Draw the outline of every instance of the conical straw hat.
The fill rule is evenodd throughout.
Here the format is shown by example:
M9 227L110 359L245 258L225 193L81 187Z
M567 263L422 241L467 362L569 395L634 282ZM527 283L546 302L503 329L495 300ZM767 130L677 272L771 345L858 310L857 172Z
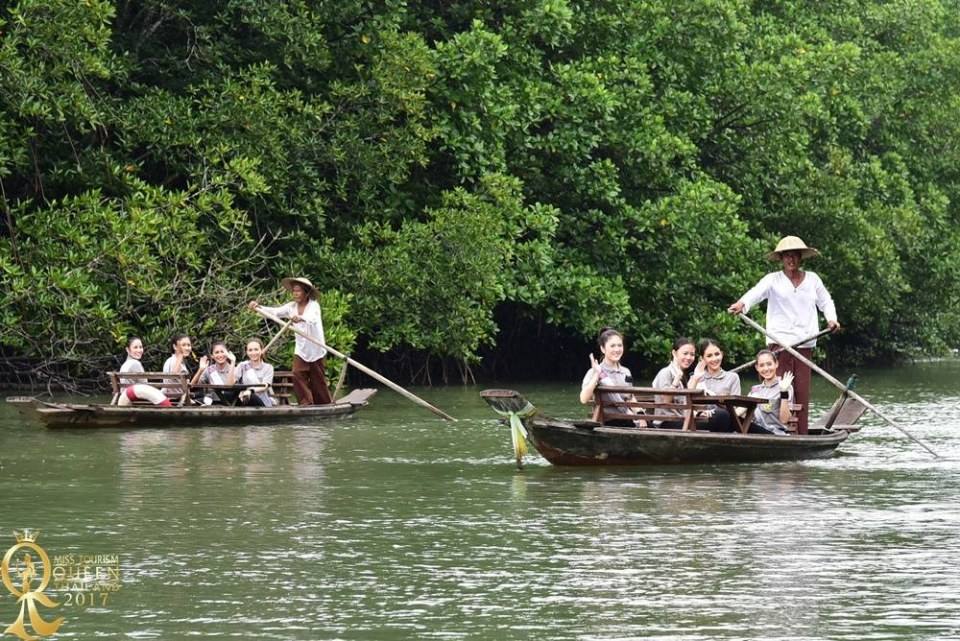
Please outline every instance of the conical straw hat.
M316 293L316 288L309 279L301 277L290 277L282 279L281 283L288 291L292 291L294 283L303 286L309 298L314 298Z
M779 241L775 249L767 254L767 259L771 261L777 261L781 260L781 252L792 251L800 251L803 259L821 255L817 249L807 246L802 239L796 236L786 236Z

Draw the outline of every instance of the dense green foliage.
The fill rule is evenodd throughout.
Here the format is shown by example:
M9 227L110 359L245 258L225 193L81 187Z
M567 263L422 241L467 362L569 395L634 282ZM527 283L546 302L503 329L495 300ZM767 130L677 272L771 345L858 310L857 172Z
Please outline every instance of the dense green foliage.
M797 234L825 255L810 265L830 287L848 332L830 348L849 358L869 359L960 345L960 145L960 8L954 0L826 0L819 2L724 0L498 0L284 2L160 0L22 0L0 5L0 339L9 353L75 366L98 364L132 331L144 334L158 363L168 335L182 329L201 339L241 336L269 329L241 308L245 299L279 300L278 278L299 273L321 284L330 344L349 350L359 335L369 348L467 367L497 340L496 310L503 308L585 340L610 323L626 330L633 351L659 362L675 334L716 335L738 353L752 352L759 338L739 327L723 309L772 266L761 259L781 235Z

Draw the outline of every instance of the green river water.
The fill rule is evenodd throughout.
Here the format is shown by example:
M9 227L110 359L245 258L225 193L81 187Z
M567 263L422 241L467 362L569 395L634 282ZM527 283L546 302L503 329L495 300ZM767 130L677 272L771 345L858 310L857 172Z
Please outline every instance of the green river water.
M48 430L0 405L0 553L16 545L12 530L41 530L37 541L60 571L88 577L73 591L53 580L44 593L59 605L38 608L43 619L65 618L54 639L621 639L711 640L716 639L960 639L960 361L937 361L886 371L861 371L860 392L941 454L939 461L874 416L828 460L792 463L641 468L555 468L533 453L521 472L512 463L509 432L478 398L479 387L413 390L461 420L450 425L385 388L357 416L302 424L217 428ZM515 385L551 415L583 417L575 383ZM21 608L7 587L0 592L0 630L15 621ZM833 390L818 380L814 390L814 409L830 404Z

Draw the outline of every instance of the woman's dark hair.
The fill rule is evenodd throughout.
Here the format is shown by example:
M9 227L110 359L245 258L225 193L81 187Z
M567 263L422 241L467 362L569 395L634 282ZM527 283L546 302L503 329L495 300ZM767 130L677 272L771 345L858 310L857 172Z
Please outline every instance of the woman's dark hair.
M696 350L696 345L692 339L688 337L678 337L673 343L672 351L675 351L686 345L692 345ZM682 379L685 384L689 374L693 370L694 364L691 364L691 366L684 370Z
M704 338L699 341L696 347L698 352L702 355L710 346L715 346L722 351L722 348L716 340L712 338Z
M181 340L185 338L189 338L189 336L185 334L179 333L181 334L176 334L172 337L170 345L173 350Z
M755 358L757 362L762 355L770 355L774 362L778 362L778 357L776 353L769 349L765 348L758 351Z
M139 341L143 342L141 337L133 335L127 337L126 348L128 348L129 349L134 341Z
M210 351L211 355L212 353L217 346L221 346L224 347L225 351L229 351L225 342L221 341L217 340L219 341L214 341L210 346Z
M600 332L597 339L598 346L602 349L610 338L614 336L618 337L623 341L623 335L616 329L609 327L604 327Z

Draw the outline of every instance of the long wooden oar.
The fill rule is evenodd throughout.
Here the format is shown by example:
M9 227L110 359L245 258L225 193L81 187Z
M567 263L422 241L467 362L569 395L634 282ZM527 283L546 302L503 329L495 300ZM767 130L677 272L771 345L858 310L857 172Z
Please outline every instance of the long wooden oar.
M389 387L406 398L428 409L444 419L455 422L456 419L437 408L371 369L327 345L293 325L288 328L295 333L323 348L335 356L345 360L349 364ZM283 320L259 306L253 309L259 314L279 324L283 324Z
M292 320L288 320L262 350L261 358L266 358L266 354L269 350L289 327L293 321Z
M332 398L335 400L339 397L343 385L346 378L347 372L349 365L347 362L344 362L343 368L337 382Z
M795 343L790 347L798 347L808 342L819 338L833 331L829 328L825 328L816 334ZM756 358L729 371L736 373L752 366L756 363ZM777 353L784 350L784 347L779 347L773 351Z
M835 386L859 402L925 449L936 458L941 457L922 441L908 432L907 430L885 415L877 408L861 396L846 386L827 372L805 357L794 348L786 345L783 341L769 333L766 329L750 318L746 314L741 312L738 316L747 324L764 334L772 341L782 346L796 358L807 365Z

